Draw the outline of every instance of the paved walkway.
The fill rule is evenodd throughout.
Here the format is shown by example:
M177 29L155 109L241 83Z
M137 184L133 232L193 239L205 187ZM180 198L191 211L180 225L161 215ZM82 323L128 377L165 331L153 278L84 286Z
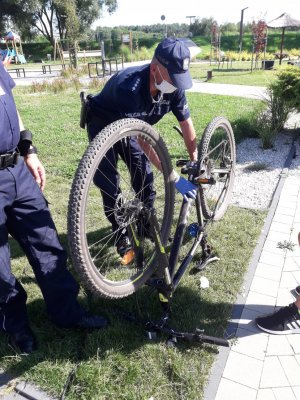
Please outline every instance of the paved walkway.
M238 338L236 343L229 349L221 348L212 370L205 394L205 400L300 400L300 335L270 335L259 330L253 320L260 315L271 313L278 307L285 306L294 301L294 297L291 292L300 282L300 249L297 236L300 231L300 172L291 173L285 168L280 179L273 201L258 244L252 258L243 288L244 293L240 294L233 309L233 314L228 327L228 335L234 335ZM288 245L292 246L293 250L287 250ZM280 245L286 248L281 250Z

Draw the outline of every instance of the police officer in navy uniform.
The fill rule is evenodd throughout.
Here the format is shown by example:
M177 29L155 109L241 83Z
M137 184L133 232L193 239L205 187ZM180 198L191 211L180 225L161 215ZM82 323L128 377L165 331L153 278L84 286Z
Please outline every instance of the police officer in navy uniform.
M107 125L122 118L135 118L145 121L151 125L155 124L167 113L172 111L180 125L185 143L191 160L197 161L197 149L196 136L185 94L185 90L192 87L192 81L189 73L190 55L189 50L181 40L173 38L165 38L157 47L151 63L142 66L130 67L118 72L110 78L100 93L88 99L87 129L90 141ZM120 229L113 213L109 212L114 208L119 192L118 176L116 169L118 157L122 158L127 164L131 173L133 187L136 193L142 193L142 199L150 208L156 196L152 186L153 178L150 163L135 140L131 139L130 143L126 144L119 142L111 149L105 160L101 162L94 178L94 182L101 190L106 215L112 226L112 230L116 233L116 242L117 250L122 258L131 248L130 241L126 232L118 233ZM176 188L184 195L195 197L195 186L179 176L174 172L173 176ZM121 264L127 264L124 260ZM140 190L143 184L144 189Z
M55 324L62 327L101 328L107 326L107 320L100 316L89 315L79 304L77 300L79 286L66 267L67 256L59 241L56 229L42 191L45 185L45 171L37 156L37 150L32 144L32 136L30 131L25 130L16 108L12 93L14 82L0 60L0 242L0 329L8 334L9 344L22 353L31 353L36 347L36 339L29 325L26 306L27 295L21 284L11 272L10 255L8 240L8 234L18 241L29 261L45 301L48 315Z

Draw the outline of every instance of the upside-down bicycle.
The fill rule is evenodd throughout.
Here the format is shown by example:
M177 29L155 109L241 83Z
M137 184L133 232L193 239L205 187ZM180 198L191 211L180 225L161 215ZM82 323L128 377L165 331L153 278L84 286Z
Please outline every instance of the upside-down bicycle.
M183 199L174 236L168 255L166 249L173 219L175 192L174 184L170 178L173 169L169 153L164 142L155 129L145 122L134 119L124 119L114 122L103 129L89 145L79 164L71 189L68 213L68 231L71 256L74 266L82 281L83 286L94 294L113 299L129 296L146 284L157 290L163 310L161 318L155 322L148 321L146 325L149 332L164 332L174 339L180 338L226 346L230 345L226 339L203 335L203 331L196 329L195 333L177 332L168 326L172 296L180 281L192 261L197 249L201 248L201 257L195 268L201 270L210 262L216 260L207 239L206 227L209 222L221 219L227 209L232 191L235 172L235 141L230 123L224 117L215 117L205 129L198 147L198 161L178 160L176 164L191 182L197 185L196 199ZM160 162L159 170L153 167L153 182L156 194L153 206L147 206L132 187L132 177L134 171L130 174L130 163L125 164L121 157L118 161L119 193L114 209L110 210L118 221L120 231L126 231L130 237L134 253L133 262L127 266L121 265L120 258L116 252L115 234L111 230L111 226L103 209L103 205L99 188L94 183L93 178L102 160L107 159L107 153L117 143L125 143L135 137L149 160L155 156ZM190 249L178 267L178 256L186 229L190 232L194 239ZM188 217L192 206L195 206L197 221L188 225Z

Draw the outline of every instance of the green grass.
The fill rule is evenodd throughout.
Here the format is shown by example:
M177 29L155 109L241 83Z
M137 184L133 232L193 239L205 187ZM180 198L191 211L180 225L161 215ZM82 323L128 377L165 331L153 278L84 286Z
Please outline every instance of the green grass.
M148 399L152 396L156 399L201 399L210 369L217 353L217 347L181 344L176 348L166 348L164 338L149 343L141 326L128 322L117 316L116 309L120 307L139 314L149 309L154 316L160 310L156 294L145 288L136 295L117 301L88 298L81 289L80 301L93 312L107 315L112 323L107 330L89 333L76 330L58 329L47 318L43 300L30 267L16 243L11 240L13 270L24 286L28 294L28 308L30 320L39 342L39 350L26 358L17 356L7 347L4 335L0 335L0 347L1 365L10 375L33 382L57 397L63 392L68 377L74 375L65 398L70 400L129 399ZM206 334L223 336L233 304L240 289L241 284L265 217L265 213L231 207L222 221L212 224L209 230L209 239L221 261L211 264L204 273L210 282L210 290L200 290L199 275L186 274L175 295L171 323L174 328L192 330L196 327L205 329ZM26 89L17 89L15 98L26 126L34 132L35 143L38 147L40 157L46 167L48 180L45 192L62 242L66 247L67 243L66 219L68 196L73 175L87 144L86 133L79 128L79 94L69 90L56 95L52 93L29 94ZM225 115L233 124L255 109L256 104L254 100L189 93L188 98L199 139L204 126L216 115ZM156 126L168 144L173 161L186 157L181 137L170 127L177 122L169 114ZM186 247L180 253L183 258Z
M212 70L213 79L208 81L212 83L234 84L256 86L267 86L276 79L276 70L280 67L276 63L274 70L269 70L253 69L251 72L251 62L246 61L242 62L234 61L231 63L229 62L227 68L227 62L221 63L219 67L217 63L213 62L200 62L192 63L190 70L192 78L202 81L206 81L207 77L207 71Z
M229 33L223 33L221 39L221 51L238 51L239 47L239 34ZM269 29L268 35L267 48L267 52L274 53L280 50L282 29ZM295 31L296 32L285 32L284 45L285 50L295 49L299 48L299 32ZM201 49L203 53L210 53L210 44L211 38L209 37L197 36L192 39ZM253 45L253 34L246 32L243 35L243 45L242 49L251 53Z

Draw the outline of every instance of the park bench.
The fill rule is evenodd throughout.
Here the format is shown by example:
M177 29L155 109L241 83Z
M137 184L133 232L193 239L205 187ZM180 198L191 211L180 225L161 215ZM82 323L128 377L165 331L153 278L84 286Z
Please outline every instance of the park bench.
M24 78L25 76L25 69L22 67L19 67L15 68L9 68L8 71L10 73L16 73L17 78L18 77L21 77L21 73L22 73Z
M47 72L52 73L52 71L58 71L65 70L68 65L69 67L69 64L62 63L60 64L42 64L42 70L43 74L47 74Z
M229 67L229 63L231 68L232 68L232 59L226 56L222 56L218 61L218 68L219 70L221 65L221 68L225 68L224 67L225 62L227 66L227 70Z
M107 71L111 76L112 72L112 64L115 64L115 70L118 71L118 67L120 63L122 66L122 70L124 67L124 62L122 57L117 58L103 59L101 61L97 62L92 62L88 63L88 67L89 75L90 78L94 77L98 77L102 75L104 77L106 73ZM92 74L92 69L93 65L95 67L96 75Z

